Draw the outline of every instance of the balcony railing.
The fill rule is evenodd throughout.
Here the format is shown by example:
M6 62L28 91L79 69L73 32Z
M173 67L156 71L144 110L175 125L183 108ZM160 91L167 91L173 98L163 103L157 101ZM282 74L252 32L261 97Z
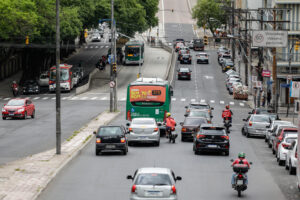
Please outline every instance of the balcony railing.
M277 61L282 62L288 62L289 60L289 54L287 53L276 53L276 57ZM298 53L291 53L291 57L292 55L291 60L293 62L300 62L300 54Z
M282 74L300 74L300 67L291 67L291 73L289 67L277 67L277 73Z

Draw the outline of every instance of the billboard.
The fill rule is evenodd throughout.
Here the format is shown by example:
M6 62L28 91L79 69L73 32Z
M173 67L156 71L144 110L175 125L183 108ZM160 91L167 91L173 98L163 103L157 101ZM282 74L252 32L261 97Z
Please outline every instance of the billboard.
M286 31L253 31L252 34L252 46L255 47L287 47L288 41L288 32Z

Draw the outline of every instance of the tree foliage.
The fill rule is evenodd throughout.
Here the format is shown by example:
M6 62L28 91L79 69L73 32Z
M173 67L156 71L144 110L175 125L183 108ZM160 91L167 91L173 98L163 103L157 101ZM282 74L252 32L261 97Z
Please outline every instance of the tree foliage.
M193 9L192 17L197 20L197 24L200 28L201 27L205 26L209 28L213 35L216 29L217 28L221 26L219 25L225 24L227 19L226 14L225 16L224 6L228 6L229 2L230 1L225 1L221 2L217 0L198 0L197 4L196 5Z

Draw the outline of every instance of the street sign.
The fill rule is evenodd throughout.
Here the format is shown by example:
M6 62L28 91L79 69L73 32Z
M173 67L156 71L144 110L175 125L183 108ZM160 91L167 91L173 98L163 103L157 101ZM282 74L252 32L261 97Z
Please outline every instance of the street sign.
M285 88L289 88L290 86L290 84L282 83L281 82L280 87Z
M252 43L254 47L287 47L288 36L288 32L286 31L260 31L256 30L252 32Z
M115 87L115 82L113 81L110 82L110 87L113 88Z
M263 70L262 72L262 76L265 77L270 77L271 75L271 71L269 70Z
M300 82L293 81L291 82L290 97L294 97L299 98L300 92Z

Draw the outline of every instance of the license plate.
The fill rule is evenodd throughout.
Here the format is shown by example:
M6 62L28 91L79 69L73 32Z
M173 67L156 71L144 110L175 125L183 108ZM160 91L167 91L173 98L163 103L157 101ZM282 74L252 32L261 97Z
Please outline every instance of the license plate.
M207 145L208 148L217 148L217 145Z
M106 145L106 148L109 149L115 148L115 145Z
M148 139L148 137L142 136L140 136L139 139Z
M146 196L153 197L158 197L163 196L163 193L160 191L147 191L146 194Z
M14 113L9 113L9 116L14 116Z
M243 185L243 180L237 180L237 185Z

